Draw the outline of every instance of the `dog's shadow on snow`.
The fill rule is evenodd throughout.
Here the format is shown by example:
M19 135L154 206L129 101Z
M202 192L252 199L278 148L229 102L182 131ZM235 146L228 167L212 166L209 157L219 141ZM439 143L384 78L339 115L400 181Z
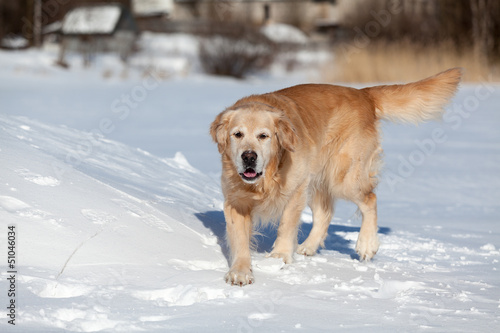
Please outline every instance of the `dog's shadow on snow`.
M328 235L325 241L325 250L335 251L349 256L353 259L360 259L355 251L353 242L336 233L345 233L354 232L359 233L361 227L355 227L340 225L330 224L328 231ZM224 215L222 211L208 211L204 213L196 213L195 215L217 238L222 251L229 263L230 254L226 239L226 228ZM271 253L272 247L277 235L277 228L271 225L258 230L259 235L255 236L256 244L255 250L260 253ZM299 231L298 238L299 244L305 240L311 231L312 223L302 223ZM378 234L389 234L392 230L387 227L379 227Z

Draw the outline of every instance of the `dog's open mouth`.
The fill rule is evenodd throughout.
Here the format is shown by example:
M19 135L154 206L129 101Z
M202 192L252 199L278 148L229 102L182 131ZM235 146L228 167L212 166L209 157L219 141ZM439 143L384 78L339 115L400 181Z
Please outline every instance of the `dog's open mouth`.
M240 173L240 175L244 180L249 181L253 181L259 178L262 174L262 172L258 173L252 168L248 168L242 173Z

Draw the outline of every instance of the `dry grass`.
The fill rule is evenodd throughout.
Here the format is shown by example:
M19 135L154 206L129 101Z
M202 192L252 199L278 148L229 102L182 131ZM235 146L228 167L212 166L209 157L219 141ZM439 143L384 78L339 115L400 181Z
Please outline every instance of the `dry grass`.
M491 66L475 54L472 47L459 53L453 43L443 43L439 46L425 47L406 42L389 43L385 42L372 42L365 47L357 47L353 44L338 45L334 50L334 63L325 70L325 79L329 82L347 82L351 83L362 82L405 82L418 80L435 74L443 70L454 67L461 67L465 69L464 81L474 82L481 81L500 81L500 68Z

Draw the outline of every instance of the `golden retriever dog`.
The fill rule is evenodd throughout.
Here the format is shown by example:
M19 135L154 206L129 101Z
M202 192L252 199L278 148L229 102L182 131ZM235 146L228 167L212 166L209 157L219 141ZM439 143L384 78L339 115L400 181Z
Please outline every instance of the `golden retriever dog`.
M210 132L222 157L222 188L225 199L224 208L227 236L231 254L232 265L225 278L228 283L241 286L254 282L251 266L251 243L253 230L256 225L270 221L279 221L277 236L270 256L283 259L286 264L291 263L294 251L303 255L313 256L324 243L333 214L335 200L344 199L352 201L358 206L362 216L362 223L355 249L361 260L370 260L379 249L376 196L374 190L376 186L382 150L380 145L379 124L381 119L403 122L416 123L441 117L445 106L456 92L462 73L460 68L453 68L421 81L402 85L378 86L360 89L324 84L303 84L266 94L244 97L218 115L211 125ZM307 204L313 212L313 226L307 239L301 244L296 244L301 213Z

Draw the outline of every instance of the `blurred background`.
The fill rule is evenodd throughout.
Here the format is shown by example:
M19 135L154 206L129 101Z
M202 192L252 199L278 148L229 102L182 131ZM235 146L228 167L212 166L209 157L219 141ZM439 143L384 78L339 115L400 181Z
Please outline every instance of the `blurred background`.
M194 72L243 78L253 75L267 75L274 73L289 73L306 69L316 71L315 81L360 82L403 81L419 79L450 67L459 66L466 68L466 81L498 81L500 74L500 1L492 0L247 0L222 1L200 0L16 0L0 0L0 45L4 52L35 49L44 51L51 55L51 65L69 69L76 67L92 68L104 60L101 56L110 55L105 66L100 69L104 77L120 76L127 77L131 69L146 73L154 70L158 77L166 78L175 75L186 75Z

